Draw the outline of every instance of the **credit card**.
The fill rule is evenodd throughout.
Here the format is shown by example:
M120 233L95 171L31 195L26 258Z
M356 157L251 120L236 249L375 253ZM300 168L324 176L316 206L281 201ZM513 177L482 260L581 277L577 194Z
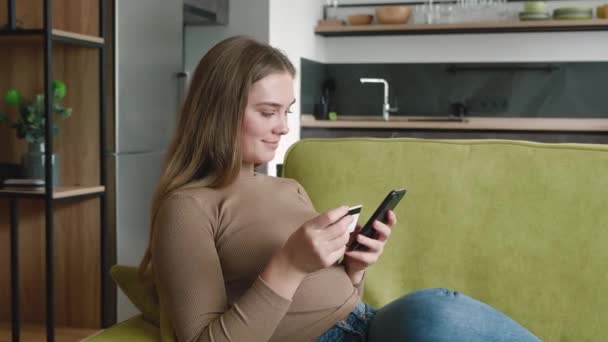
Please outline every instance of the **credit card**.
M348 230L348 231L352 233L355 229L356 228L362 207L362 205L355 205L357 206L350 207L348 212L347 215L349 215L353 216L353 220L351 224L349 225Z

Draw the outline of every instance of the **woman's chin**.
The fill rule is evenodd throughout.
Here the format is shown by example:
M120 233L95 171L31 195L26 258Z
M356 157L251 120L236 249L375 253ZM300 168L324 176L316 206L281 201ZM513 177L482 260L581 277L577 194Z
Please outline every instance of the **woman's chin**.
M271 154L263 156L256 156L256 158L252 158L249 160L245 159L244 162L244 163L257 165L264 164L265 164L273 160L275 155L274 153Z
M264 164L268 163L274 159L274 155L268 158L262 158L256 163L259 164Z

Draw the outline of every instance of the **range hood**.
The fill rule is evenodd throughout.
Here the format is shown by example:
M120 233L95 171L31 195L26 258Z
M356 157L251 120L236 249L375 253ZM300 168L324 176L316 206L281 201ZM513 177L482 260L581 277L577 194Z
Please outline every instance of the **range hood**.
M184 0L183 6L184 8L184 14L183 18L186 25L226 25L228 22L228 4L229 0Z

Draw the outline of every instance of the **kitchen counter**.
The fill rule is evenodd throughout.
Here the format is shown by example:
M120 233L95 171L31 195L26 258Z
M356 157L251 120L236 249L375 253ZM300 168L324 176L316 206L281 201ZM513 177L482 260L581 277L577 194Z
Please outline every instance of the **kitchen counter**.
M389 121L383 121L380 115L374 116L354 116L340 115L336 121L316 120L312 114L301 114L301 128L308 128L364 129L410 129L433 130L487 130L525 131L602 132L608 132L608 119L598 118L520 118L467 117L462 121L431 121L437 117L411 116L392 116Z

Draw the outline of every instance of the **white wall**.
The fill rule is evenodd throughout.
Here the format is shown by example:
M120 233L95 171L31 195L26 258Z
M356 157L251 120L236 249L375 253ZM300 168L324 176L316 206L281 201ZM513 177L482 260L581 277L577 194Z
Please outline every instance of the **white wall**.
M302 57L318 61L324 60L324 38L314 35L314 28L317 22L322 16L322 8L323 0L270 0L270 19L269 44L283 51L289 58L296 68L295 90L296 102L292 108L293 112L289 117L289 124L290 132L283 137L275 158L268 165L269 174L276 175L276 163L282 163L286 151L292 144L300 139L300 82L301 76L300 61Z
M324 63L418 63L449 62L487 62L586 61L608 61L608 31L595 31L593 32L536 33L480 34L463 34L439 35L354 37L326 38Z
M608 31L592 31L587 32L515 33L487 34L404 35L400 36L338 37L325 37L324 63L390 63L453 62L482 62L591 61L608 61ZM606 1L555 1L547 3L549 11L557 7L570 6L589 6L594 8ZM339 8L338 15L342 20L352 13L373 13L373 7L356 7L352 8ZM386 0L345 0L340 3L386 3ZM523 10L523 2L511 3L515 11Z

